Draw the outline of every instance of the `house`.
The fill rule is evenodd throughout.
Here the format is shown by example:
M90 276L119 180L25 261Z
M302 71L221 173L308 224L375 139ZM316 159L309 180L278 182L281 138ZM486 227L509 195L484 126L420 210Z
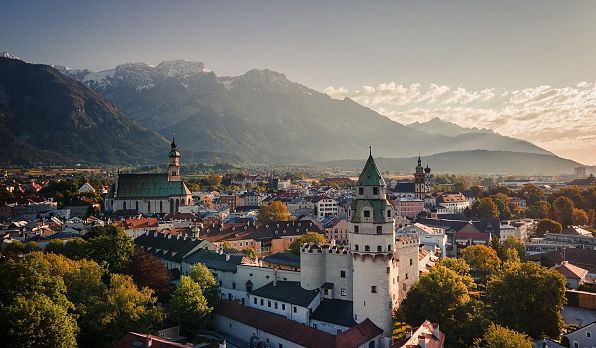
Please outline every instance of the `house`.
M398 198L393 201L393 205L395 206L396 210L398 216L406 218L412 220L416 218L420 213L424 211L425 201L421 199L402 197L404 198Z
M420 244L426 249L432 251L438 249L440 252L440 257L443 258L447 256L447 252L446 248L448 239L444 228L436 227L431 227L417 222L411 225L405 226L397 231L398 235L416 235L420 240Z
M426 320L415 331L407 335L406 338L394 344L392 348L416 348L420 347L427 348L443 348L446 336L445 333L440 331L438 323L431 323L430 321Z
M448 193L440 195L436 198L436 209L438 214L454 214L462 212L466 209L470 207L470 203L468 199L461 193Z
M336 199L326 196L316 196L311 200L314 205L314 213L316 217L320 220L322 220L327 217L334 216L338 216L338 207L339 205Z
M170 341L164 338L148 334L144 334L132 332L130 332L113 344L112 343L111 348L145 348L143 347L152 348L192 348L193 344L183 344Z
M545 267L552 267L565 261L567 261L572 264L588 271L588 276L593 278L596 277L596 250L592 250L575 248L566 248L562 250L557 250L539 254L532 255L526 258L530 261L540 262L541 265Z
M569 186L577 186L583 188L588 188L592 186L596 185L596 177L592 174L591 174L586 178L580 179L576 179L568 183Z
M485 245L489 245L491 240L491 234L478 231L470 224L469 230L463 229L455 233L454 242L454 253L458 258L461 254L461 251L467 247L470 246L482 244Z
M220 205L224 205L224 204L230 207L230 211L235 212L237 207L239 207L241 203L241 199L240 196L234 193L228 193L226 194L221 194L219 198Z
M139 236L134 241L135 245L158 258L165 264L167 269L176 269L181 270L182 266L183 258L198 250L216 250L217 248L214 244L208 241L179 235L175 236L171 234L166 234L155 232L147 232Z
M285 348L297 348L301 347L310 348L355 348L359 347L378 348L377 342L383 331L367 319L351 328L336 335L290 320L283 316L236 303L231 301L223 301L216 308L214 314L215 324L221 331L256 347L260 341L262 346Z
M96 191L95 189L90 183L86 182L78 189L78 193L95 193Z
M337 217L331 217L322 221L325 229L325 236L328 241L334 240L338 244L347 244L348 240L347 233L349 222L345 219Z
M562 345L572 348L592 348L596 346L596 321L594 321L589 324L577 330L563 335L562 341Z
M576 289L585 282L588 271L580 267L576 266L572 264L567 261L562 261L561 263L554 266L551 269L555 270L561 274L566 278L567 288Z

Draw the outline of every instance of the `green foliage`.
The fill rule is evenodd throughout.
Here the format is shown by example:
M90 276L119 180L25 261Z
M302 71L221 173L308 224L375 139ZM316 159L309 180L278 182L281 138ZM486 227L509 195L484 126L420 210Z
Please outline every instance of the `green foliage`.
M556 339L560 334L562 322L561 310L566 301L565 296L565 278L556 272L530 262L519 264L510 264L492 276L488 281L486 293L487 303L490 306L494 321L515 330L529 334L532 338L539 338L543 335Z
M66 308L54 302L45 295L35 293L30 296L17 295L9 304L0 306L0 332L4 344L8 347L25 347L29 348L46 347L68 348L77 346L76 337L78 330L76 320L68 312Z
M462 280L468 289L470 291L476 289L476 283L475 285L474 280L470 275L470 267L464 259L447 257L448 258L441 259L439 263L441 265L456 272L456 273L462 277Z
M537 219L548 218L550 215L551 207L550 203L541 200L536 202L528 207L525 212L527 217Z
M561 233L562 229L562 225L558 222L547 218L540 220L536 226L535 231L535 236L540 237L544 236L547 233Z
M242 248L242 253L248 258L253 260L257 258L257 252L255 248L251 247L243 249Z
M514 260L516 255L518 260L520 256L521 257L525 257L525 248L524 244L520 241L509 235L504 241L498 243L496 250L499 257L503 262L509 261L513 261L512 257Z
M279 201L274 201L270 203L262 205L258 211L257 220L261 222L286 221L290 220L290 214L286 205Z
M207 322L209 316L213 309L208 304L207 300L204 295L200 285L187 276L181 276L180 282L173 294L169 304L169 317L180 325L182 333L188 335L192 336L195 330L204 328Z
M417 326L427 319L433 322L438 322L447 335L447 343L453 347L469 346L475 338L480 336L488 324L485 318L482 303L474 299L469 291L464 278L453 270L438 264L427 273L420 276L419 282L414 284L396 312L396 320Z
M117 274L111 274L108 287L102 302L96 303L96 307L92 309L96 322L97 338L100 338L107 343L112 342L120 338L129 331L150 332L154 332L158 329L165 318L165 314L156 306L156 300L151 289L147 288L138 289L130 276Z
M484 218L499 218L499 208L491 198L482 198L475 201L472 207L473 214L479 217Z
M536 203L541 200L544 196L544 190L537 186L533 184L524 184L521 189L519 193L521 197L522 198L526 200L526 204L528 205L532 205Z
M485 276L493 273L497 271L501 263L496 251L492 248L485 245L480 244L467 247L461 252L462 258L469 264L472 269L480 272Z
M134 243L121 228L112 226L106 226L104 227L96 227L86 236L87 240L86 252L90 258L101 264L105 263L110 272L114 272L123 271L134 252Z
M491 324L482 338L476 340L474 346L480 348L533 348L533 341L526 335L499 325Z
M201 263L197 263L191 267L189 274L190 278L201 287L202 292L207 300L210 306L214 306L217 302L219 298L220 289L219 288L219 283L215 277L207 267L207 266Z
M326 239L324 235L314 232L307 232L307 233L299 237L292 242L289 247L289 252L295 255L300 255L300 247L305 243L313 243L322 244L326 243Z

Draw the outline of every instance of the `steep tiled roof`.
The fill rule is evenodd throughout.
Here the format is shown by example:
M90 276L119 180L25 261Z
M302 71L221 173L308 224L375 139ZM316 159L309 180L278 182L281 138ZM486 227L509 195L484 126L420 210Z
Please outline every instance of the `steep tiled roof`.
M256 328L287 340L307 348L335 347L335 336L288 319L282 316L263 311L236 303L231 301L221 301L219 305L215 308L215 313Z
M154 232L143 234L134 239L134 243L139 247L159 258L180 263L183 257L200 244L203 240L191 238L187 238Z
M347 327L352 327L357 325L353 318L353 302L339 299L324 299L313 313L311 319L329 323L331 323Z
M296 267L300 267L300 256L289 253L280 252L272 255L267 256L263 258L263 262L269 262L267 263L282 265Z
M567 278L578 279L583 279L587 275L588 271L582 268L576 266L566 261L565 261L559 265L557 265L551 268L562 274L563 276Z
M395 348L416 348L420 347L433 348L442 348L444 345L445 337L444 333L438 330L438 324L431 323L430 321L426 320L411 336L410 338L401 341L393 346Z
M386 184L379 171L372 155L370 155L362 171L356 184L358 186L385 186Z
M395 192L402 193L414 193L415 191L415 183L413 182L398 182L396 185L396 187L394 189Z
M182 181L168 181L168 174L120 174L118 178L118 183L110 192L110 197L125 198L163 197L189 195L191 193Z
M275 286L273 281L257 289L252 291L251 295L257 296L288 303L304 307L306 307L318 296L319 290L306 290L301 287L300 282L286 281L278 281Z
M200 232L201 238L214 242L253 239L257 240L264 239L279 238L285 236L298 236L310 232L322 233L321 229L313 223L309 221L276 221L278 222L258 223L228 224L221 230L219 226L203 228Z
M336 347L357 347L363 344L377 336L383 333L382 329L381 329L368 319L367 319L359 324L343 332L336 336Z
M567 248L564 250L565 260L577 266L587 270L591 273L596 273L596 250L573 248ZM562 250L558 250L545 253L528 256L527 259L533 261L539 261L543 267L551 267L562 261Z
M187 263L192 264L200 263L205 264L208 268L217 270L230 271L236 271L238 265L242 264L244 257L243 255L232 255L220 254L214 251L200 249L194 252L183 258L183 261ZM228 261L225 259L229 257Z

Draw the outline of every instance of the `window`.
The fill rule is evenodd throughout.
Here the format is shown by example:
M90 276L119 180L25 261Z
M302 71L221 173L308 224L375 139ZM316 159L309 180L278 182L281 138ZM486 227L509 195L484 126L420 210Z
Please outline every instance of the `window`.
M295 305L293 308L293 312L296 313L297 313L297 308Z
M342 278L346 278L346 274L345 270L341 270L340 273L340 277Z
M337 334L339 334L343 331L341 329L337 329Z
M271 306L271 302L272 301L268 300L268 305L269 309Z
M286 304L282 303L282 310L285 310L285 305Z
M368 210L364 210L364 216L365 218L369 218L370 216L370 211Z
M414 260L410 259L410 266L413 265L413 261Z
M375 341L371 341L368 346L368 348L375 348Z
M341 296L346 296L346 289L342 289L340 290Z
M382 227L383 226L379 225L377 226L376 227L376 233L378 234L382 234Z
M355 233L359 233L359 226L357 225L354 226L354 231Z
M407 290L407 286L406 283L403 283L402 286L402 290L405 291Z
M363 187L359 187L359 195L363 195L364 193L364 188Z
M377 246L377 251L380 252L382 251L382 246L378 245L380 246Z
M579 346L578 342L574 342L574 348L579 348Z
M365 251L370 251L370 246L369 245L365 245Z
M312 327L316 329L317 328L317 324L315 322L314 324L313 322Z
M387 250L390 251L391 251L391 245L388 245Z
M359 247L358 244L355 244L355 251L359 251Z
M264 301L262 298L260 301L260 305L263 306L264 306Z
M406 272L405 277L405 279L408 279L408 274Z
M232 288L235 289L236 289L236 284L234 281L232 284Z
M386 269L388 275L389 274L391 269L389 268L391 267L387 267Z
M387 210L387 217L390 218L391 216L391 210Z
M274 308L277 309L278 309L278 302L274 302Z
M586 337L589 338L591 337L591 332L586 332Z
M283 344L279 343L278 348L283 348Z
M255 297L253 303L254 301L255 306L257 303L257 298Z
M377 287L375 286L371 286L371 293L377 293Z
M377 187L373 187L373 195L378 195L379 193L379 188Z

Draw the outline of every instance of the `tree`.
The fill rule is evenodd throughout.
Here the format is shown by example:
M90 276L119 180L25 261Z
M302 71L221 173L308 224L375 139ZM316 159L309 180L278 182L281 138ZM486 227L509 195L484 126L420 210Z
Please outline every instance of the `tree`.
M218 281L208 268L207 266L201 263L197 263L191 267L189 274L190 278L201 287L202 292L210 305L213 307L219 298L219 294L220 290Z
M45 295L35 293L29 296L18 295L10 301L10 304L0 306L0 333L3 338L3 345L10 347L59 347L68 348L77 346L76 337L78 330L76 320L69 314L66 308L54 302Z
M456 273L462 277L462 281L465 283L468 290L473 290L477 287L473 279L470 275L470 267L464 259L459 258L446 257L448 258L441 259L439 263L441 265L456 272Z
M573 222L573 214L575 207L574 201L565 196L561 196L554 201L552 206L555 219L564 227L570 226Z
M208 304L207 300L203 294L201 286L197 283L193 281L191 277L185 276L181 276L180 283L175 290L169 304L169 317L179 324L183 334L192 336L194 331L205 327L208 318L213 309Z
M537 186L533 184L524 184L521 189L520 192L521 197L525 199L527 204L527 205L531 205L539 201L544 195L544 190Z
M300 255L300 248L303 244L308 243L325 244L326 240L325 236L319 233L313 232L308 232L294 240L290 245L288 250L295 255Z
M257 220L261 222L284 221L290 221L290 214L286 205L279 201L274 201L270 203L262 205L258 211Z
M572 221L573 225L577 225L582 226L588 225L590 220L587 213L582 209L578 208L574 208L572 215Z
M94 313L97 324L97 338L101 338L108 343L120 338L129 331L144 332L155 332L161 325L165 317L163 312L156 305L156 299L153 295L153 291L146 287L139 290L130 276L118 274L111 274L108 287L102 302L98 302L95 307L90 310Z
M127 264L134 252L134 243L120 227L113 227L103 230L104 226L98 229L94 228L91 233L92 237L87 240L87 252L90 258L101 264L105 263L110 272L115 272L124 270ZM107 231L105 234L103 231Z
M396 312L395 316L397 321L405 322L415 327L419 326L426 319L439 323L441 328L448 333L447 340L453 346L469 346L474 338L480 337L486 325L481 304L472 298L462 277L452 270L439 264L426 273L420 276L419 282L415 283L409 291Z
M498 270L501 263L496 251L492 248L485 245L479 244L480 245L475 245L465 248L461 253L464 260L469 264L471 268L478 271L485 277L489 274L493 273Z
M258 255L256 250L254 247L250 247L248 248L242 249L242 253L248 258L252 260L256 259Z
M499 218L502 219L510 219L512 216L511 212L509 208L509 203L510 199L508 195L504 193L499 192L495 195L491 196L491 197L493 201L497 206L499 210Z
M559 337L562 323L561 312L563 306L566 302L565 294L566 286L564 277L558 273L531 262L526 262L504 268L489 279L486 292L486 298L495 322L515 330L529 334L532 338L539 338L546 335L552 338Z
M473 205L472 210L478 217L485 218L499 218L499 210L497 206L491 198L483 198L476 201Z
M515 251L515 255L521 257L525 256L525 247L523 243L512 236L508 236L504 241L500 242L497 249L497 253L500 259L504 262L507 260L511 261L510 258L512 254L511 254L510 250Z
M536 226L535 231L535 235L538 237L542 237L547 233L561 233L562 229L562 225L558 222L547 218L540 220Z
M490 325L482 338L476 340L474 346L480 348L531 348L534 346L532 340L526 335L499 325L493 324Z
M549 217L551 213L551 204L545 201L539 201L529 206L526 210L526 216L530 218L540 219Z
M136 248L135 251L126 268L126 273L132 277L136 285L141 288L146 287L152 289L160 300L165 300L172 290L171 279L170 274L163 263L159 259L140 248Z
M64 243L60 240L56 239L52 239L46 246L44 250L46 253L63 254L64 247Z
M484 191L483 187L482 187L478 185L474 185L469 188L469 190L472 194L473 197L478 198L482 195Z

